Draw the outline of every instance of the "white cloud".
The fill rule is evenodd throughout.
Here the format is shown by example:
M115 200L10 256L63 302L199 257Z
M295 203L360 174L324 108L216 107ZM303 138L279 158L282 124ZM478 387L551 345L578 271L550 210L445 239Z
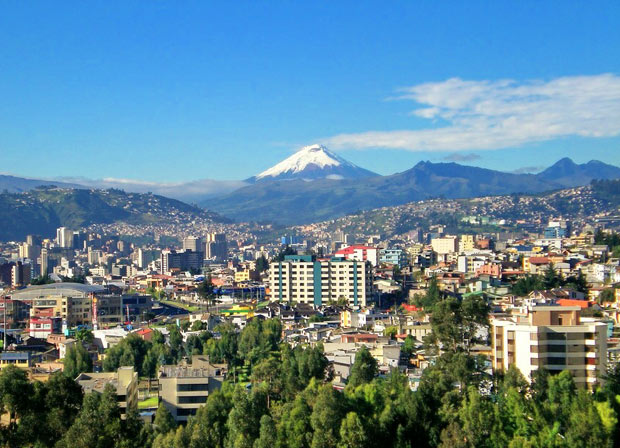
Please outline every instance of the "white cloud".
M420 118L432 120L435 127L416 130L378 131L338 135L323 139L322 143L334 149L388 148L415 151L448 151L487 150L521 146L525 144L572 136L591 137L612 137L620 134L620 78L612 73L592 76L563 77L547 81L535 80L520 82L514 80L482 81L470 81L454 78L442 82L426 83L402 89L396 99L413 101L420 106L411 113Z

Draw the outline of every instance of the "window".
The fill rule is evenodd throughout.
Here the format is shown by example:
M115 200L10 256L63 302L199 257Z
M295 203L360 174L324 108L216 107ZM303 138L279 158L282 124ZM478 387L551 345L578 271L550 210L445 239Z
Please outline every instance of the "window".
M203 395L205 396L192 396L184 397L186 396L178 397L178 403L181 404L187 404L206 403L207 399L207 395Z
M202 384L178 384L177 387L177 391L179 392L200 391L208 391L209 387L208 383L204 383Z

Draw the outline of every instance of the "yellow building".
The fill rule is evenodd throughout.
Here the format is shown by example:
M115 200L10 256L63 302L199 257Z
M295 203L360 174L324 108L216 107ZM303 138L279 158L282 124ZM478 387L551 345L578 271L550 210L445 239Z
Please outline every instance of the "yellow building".
M466 235L464 234L459 236L459 253L465 252L468 251L473 251L475 247L474 235Z
M8 366L12 365L19 368L27 369L33 366L31 355L29 352L12 352L9 351L0 353L0 370Z

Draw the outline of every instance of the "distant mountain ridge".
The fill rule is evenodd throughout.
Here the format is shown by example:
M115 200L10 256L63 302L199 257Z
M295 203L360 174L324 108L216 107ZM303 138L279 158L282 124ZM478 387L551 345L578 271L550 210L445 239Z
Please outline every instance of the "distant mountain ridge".
M583 164L577 164L567 157L561 159L553 165L538 174L539 177L549 179L558 184L564 187L573 187L587 184L594 179L613 179L620 178L620 168L612 165L606 164L597 160L592 160Z
M63 226L76 229L94 224L107 224L121 222L136 224L173 223L184 217L191 219L200 218L215 222L228 222L228 220L215 213L172 199L151 194L127 193L121 190L102 190L68 189L40 187L24 193L0 193L0 241L23 241L28 234L37 234L48 237L55 234L56 228Z
M574 164L570 159L564 159L540 174L518 174L452 163L433 163L424 160L408 170L388 176L377 176L350 180L317 179L312 182L289 180L285 182L277 180L259 182L252 186L242 188L222 197L209 199L209 206L226 216L239 220L269 221L287 225L304 224L334 218L358 211L407 203L436 197L461 198L518 193L537 193L590 183L594 179L607 179L620 177L620 168L594 161L581 165Z
M517 193L537 193L589 184L594 179L606 180L620 178L620 168L595 160L579 165L565 157L538 174L520 174L452 163L437 163L422 161L406 171L386 176L381 176L351 163L320 145L309 145L279 163L244 182L200 181L166 184L108 179L100 181L82 180L86 185L108 182L117 188L144 193L152 191L164 196L191 201L239 221L272 222L287 225L302 224L331 219L361 210L397 205L437 197L460 198ZM13 176L0 176L0 191L21 192L42 185L52 184L68 188L93 188L70 183L18 178Z
M36 179L25 178L8 175L4 175L0 174L0 192L15 193L25 192L41 186L54 186L62 188L86 188L81 184L58 181L55 181Z

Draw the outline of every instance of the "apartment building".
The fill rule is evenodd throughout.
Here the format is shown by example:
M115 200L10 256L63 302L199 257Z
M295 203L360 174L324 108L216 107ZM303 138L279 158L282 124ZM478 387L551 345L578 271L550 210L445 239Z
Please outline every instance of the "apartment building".
M467 252L469 251L473 251L475 248L475 244L474 235L470 235L465 234L461 235L460 235L458 243L458 249L459 253Z
M444 255L457 252L458 248L459 241L457 236L446 236L444 237L439 237L431 239L431 244L433 251L440 255Z
M355 260L348 260L341 258L334 258L327 260L317 260L314 256L297 255L285 256L284 261L271 263L269 280L271 295L271 300L289 302L312 304L318 306L344 297L350 305L365 307L371 298L373 287L372 268L370 262L362 262Z
M360 245L351 245L339 250L335 252L335 256L344 258L348 260L355 260L364 262L369 261L373 267L378 264L378 249L375 247Z
M491 322L493 330L492 366L495 371L508 369L511 365L515 365L529 381L535 369L544 368L554 374L566 369L571 372L577 385L582 387L593 388L595 384L600 384L606 369L607 343L607 324L600 322L581 322L580 315L581 308L576 306L532 306L527 311L527 315L495 319Z
M196 252L189 250L176 251L174 250L163 250L160 256L161 274L168 274L175 271L187 271L193 269L200 270L203 265L204 254L201 252Z
M226 370L225 365L215 365L210 363L207 357L200 355L193 355L191 365L166 365L160 367L159 376L159 399L177 422L186 422L190 416L195 415L198 409L206 403L209 394L220 388L225 378Z

